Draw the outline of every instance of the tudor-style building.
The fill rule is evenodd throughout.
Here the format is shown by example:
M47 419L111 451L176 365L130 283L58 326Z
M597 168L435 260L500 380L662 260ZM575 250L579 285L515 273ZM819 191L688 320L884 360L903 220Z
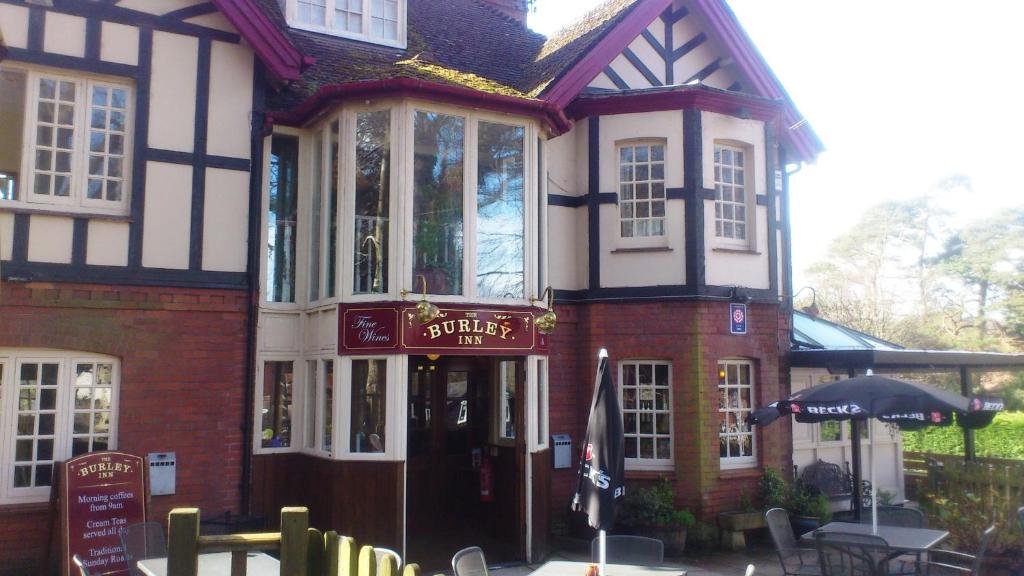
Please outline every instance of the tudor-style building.
M821 146L722 0L612 0L549 39L525 29L525 3L517 0L145 0L0 1L0 518L0 574L38 570L46 551L53 463L93 449L176 453L176 493L152 496L153 517L181 505L273 517L281 505L310 505L313 524L400 550L412 562L439 563L462 545L481 544L495 561L542 557L551 521L564 515L576 468L553 469L551 434L568 434L579 451L598 348L607 347L621 393L629 477L639 483L667 476L677 487L678 503L709 519L751 490L762 465L790 468L792 450L787 426L754 432L742 422L749 408L787 392L790 307L787 165L813 160ZM730 302L747 304L746 334L730 333ZM552 332L543 323L552 294L558 323Z

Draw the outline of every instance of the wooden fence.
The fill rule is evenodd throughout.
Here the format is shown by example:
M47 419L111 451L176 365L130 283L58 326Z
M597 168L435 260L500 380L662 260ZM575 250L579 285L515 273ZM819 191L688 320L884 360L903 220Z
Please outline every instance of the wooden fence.
M398 567L395 558L385 554L378 563L373 546L365 545L359 548L353 538L342 536L331 530L325 534L319 530L308 526L308 509L295 507L281 509L281 532L199 536L200 512L197 508L180 508L172 510L168 519L168 547L167 574L175 576L198 576L198 554L206 553L231 552L231 576L246 576L247 552L259 550L268 550L280 552L280 576L398 576ZM419 565L407 563L401 576L419 576Z

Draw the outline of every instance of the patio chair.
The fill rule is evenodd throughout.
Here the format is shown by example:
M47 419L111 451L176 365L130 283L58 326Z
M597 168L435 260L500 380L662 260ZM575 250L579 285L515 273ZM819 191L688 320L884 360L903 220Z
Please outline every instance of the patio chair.
M390 549L374 547L374 553L376 558L376 562L378 566L378 573L382 559L386 556L390 556L394 558L396 562L396 571L400 572L402 568L402 557L395 551Z
M481 548L476 546L463 549L457 552L452 559L452 565L454 576L489 576L484 554Z
M878 525L918 528L926 528L925 515L919 510L913 508L896 506L878 506ZM869 513L866 521L862 520L862 522L871 523L871 518Z
M823 576L888 576L888 561L891 551L886 540L878 536L836 532L819 531L815 535L820 564Z
M773 508L766 512L765 517L783 572L785 576L819 576L821 572L818 563L817 550L810 548L801 548L795 539L787 510L780 508Z
M664 559L664 545L662 541L657 539L639 536L625 535L607 535L606 540L606 562L612 564L624 564L653 566L661 564ZM599 562L599 538L594 537L591 544L591 562Z
M78 554L77 553L72 556L72 561L78 569L79 576L90 576L90 572Z
M979 576L983 574L982 569L985 554L996 529L996 525L990 525L982 534L978 551L976 555L941 549L929 551L929 560L920 564L924 569L924 573L930 576L954 575L962 575Z
M162 523L151 521L133 524L121 529L119 533L121 543L130 572L134 575L142 574L135 564L139 561L150 558L167 556L167 546Z

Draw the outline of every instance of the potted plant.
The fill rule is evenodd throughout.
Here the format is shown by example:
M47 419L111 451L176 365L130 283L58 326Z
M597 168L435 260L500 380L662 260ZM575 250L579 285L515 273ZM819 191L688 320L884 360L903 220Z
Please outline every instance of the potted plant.
M742 490L740 494L739 505L739 510L723 512L719 514L719 524L722 529L728 531L736 532L765 527L765 522L763 512L754 506L749 495L746 490Z
M822 494L812 493L800 484L796 484L790 491L789 497L785 508L790 512L790 521L795 535L797 539L805 533L813 530L827 523L832 518L828 498Z
M674 489L668 480L664 480L651 487L627 490L620 514L620 521L635 534L659 539L663 542L668 553L674 555L682 553L685 547L687 529L695 524L696 519L688 510L676 509Z

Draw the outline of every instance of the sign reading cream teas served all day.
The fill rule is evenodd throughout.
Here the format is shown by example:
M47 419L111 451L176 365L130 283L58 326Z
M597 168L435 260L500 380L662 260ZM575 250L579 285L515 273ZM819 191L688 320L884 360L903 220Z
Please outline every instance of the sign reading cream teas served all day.
M373 351L391 351L395 353L438 353L471 355L546 354L548 346L547 336L537 331L533 318L544 310L532 308L498 307L477 308L460 305L442 306L438 317L426 323L420 322L413 303L399 303L383 305L354 305L343 310L340 316L339 337L339 354L355 354Z
M130 525L146 521L143 459L137 456L116 452L95 452L78 457L63 463L62 503L63 563L62 574L77 574L77 568L71 564L72 555L77 554L93 575L128 575L129 570L120 539L120 531Z

